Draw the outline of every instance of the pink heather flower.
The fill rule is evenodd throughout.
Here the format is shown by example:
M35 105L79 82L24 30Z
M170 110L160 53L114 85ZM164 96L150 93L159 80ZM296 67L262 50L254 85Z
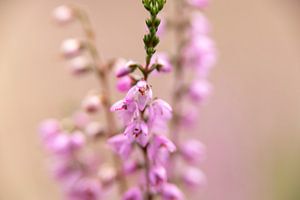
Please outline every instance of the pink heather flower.
M77 131L73 133L72 134L70 137L71 148L74 150L80 149L81 148L85 145L86 139L84 135L81 131Z
M193 127L197 121L198 114L197 109L194 108L196 107L193 107L189 108L185 109L187 110L182 111L180 123L181 126L185 128L193 128Z
M185 184L190 187L201 187L205 186L207 181L206 178L205 174L200 170L194 167L190 167L184 170L184 172L183 177L182 177Z
M125 98L127 100L132 100L137 102L139 110L142 111L144 110L147 104L151 101L153 97L152 94L152 90L150 86L149 86L147 82L142 80L143 81L140 81L134 86L129 90Z
M101 195L101 186L98 180L96 179L90 179L86 178L76 182L70 189L68 196L68 199L71 200L99 200L99 198Z
M46 148L51 152L57 155L58 156L62 156L69 155L73 152L79 149L84 145L85 141L84 135L80 132L76 131L78 132L76 132L72 134L66 133L64 132L59 134L52 140L47 144L46 143Z
M111 106L111 111L113 112L117 112L118 115L126 126L128 124L134 119L132 118L136 118L139 116L138 107L137 103L135 101L127 99L128 100L124 99L126 100L122 100L118 101Z
M212 87L210 83L208 81L204 80L199 80L192 82L192 83L189 88L188 93L189 98L195 102L201 102L207 98L211 93Z
M201 9L206 7L208 5L209 1L210 0L187 0L190 5L193 6L194 6Z
M134 67L131 66L134 66L136 63L132 61L125 62L127 61L125 60L121 59L117 61L115 65L116 69L116 73L115 71L116 77L118 77L119 78L127 75L134 71Z
M123 167L123 171L122 171L124 175L128 175L133 173L137 171L139 167L139 165L137 161L133 160L124 160Z
M69 66L71 73L75 75L79 75L89 71L90 69L91 71L91 64L89 60L84 56L79 56L77 57L76 57L71 60L70 61L70 66Z
M129 141L127 137L122 134L120 134L115 136L114 136L108 139L107 144L111 147L114 152L118 154L121 158L125 160L128 159L128 158L132 151L132 146L131 141Z
M153 57L151 62L151 66L153 64L158 64L162 66L158 69L156 70L159 72L164 72L166 73L171 72L173 67L169 58L167 54L162 52L160 53L156 53Z
M168 184L164 184L162 188L162 200L183 200L184 198L184 196L182 192L177 186L173 184L167 183Z
M41 123L39 130L41 137L42 141L47 143L50 139L51 140L56 137L61 130L60 123L55 119L48 119Z
M64 188L69 188L72 184L73 186L74 182L78 181L82 175L82 173L80 169L76 164L69 160L60 160L56 162L51 166L51 171L55 179L61 183Z
M148 124L149 126L153 132L158 132L163 133L167 132L168 128L167 120L170 120L172 116L172 109L170 105L166 102L160 99L156 99L150 104L147 110L148 114L148 119L149 117Z
M165 168L161 166L153 166L150 170L149 177L151 185L155 188L159 188L160 187L167 182L167 173Z
M118 79L117 82L117 89L121 92L127 92L131 87L132 83L132 79L128 76L124 76L124 77Z
M216 52L214 42L208 37L203 35L195 37L193 37L189 43L184 47L183 52L183 59L184 63L187 67L191 67L197 70L197 73L201 76L207 76L208 73L210 68L215 64L216 60Z
M198 162L199 161L203 161L206 157L206 149L204 145L199 141L195 140L188 140L182 145L181 149L181 153L184 159L189 162L192 163Z
M78 112L74 114L72 118L75 126L80 129L84 129L90 121L90 117L87 113L83 112Z
M62 5L54 9L53 14L54 19L60 24L66 24L74 20L74 12L72 8L70 6L66 5Z
M83 100L82 105L83 108L86 112L91 113L95 113L95 112L99 111L99 110L101 106L101 101L99 96L97 95L90 95L88 96Z
M191 17L191 26L189 32L191 37L196 37L200 35L206 35L210 32L211 28L209 23L206 17L202 14L198 12L197 13L193 13Z
M149 133L147 124L143 121L139 120L135 120L129 124L126 128L124 132L124 135L128 137L130 140L131 141L135 141L142 146L145 147L148 142L149 137Z
M176 147L174 143L166 137L162 135L155 135L153 138L153 139L148 148L148 157L153 163L158 164L165 165L168 158L168 154L176 151Z
M143 200L143 195L140 189L141 188L135 187L130 189L123 195L122 200Z
M83 47L83 45L81 41L78 39L71 38L64 40L61 46L61 51L66 58L69 58L77 56L80 54Z

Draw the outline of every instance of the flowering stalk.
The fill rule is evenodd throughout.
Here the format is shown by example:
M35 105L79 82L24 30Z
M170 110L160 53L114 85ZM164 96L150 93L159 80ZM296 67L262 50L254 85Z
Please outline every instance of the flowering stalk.
M119 184L121 200L154 200L157 196L164 200L184 200L184 194L175 183L180 183L174 168L176 163L180 162L179 158L184 158L188 163L193 162L198 158L203 158L204 148L195 139L182 143L179 139L179 131L190 122L190 112L186 117L183 103L188 97L194 102L202 101L209 92L206 80L207 70L213 64L214 54L213 44L207 35L206 28L202 23L199 28L199 22L206 22L200 17L192 17L190 13L199 7L206 5L206 0L179 0L175 1L178 19L170 22L174 28L177 40L177 52L171 62L166 53L155 53L164 29L165 22L161 20L158 16L166 4L166 0L142 0L143 7L149 12L149 17L146 21L147 31L143 39L146 55L144 64L140 64L130 60L120 59L105 61L101 59L95 44L95 35L88 17L84 11L74 6L60 6L55 11L55 17L58 23L64 25L77 20L82 26L85 38L81 39L72 38L64 41L62 45L62 52L65 58L69 62L71 71L75 75L82 75L92 71L99 77L101 92L91 92L83 99L81 107L75 114L65 120L60 121L53 119L48 120L43 123L40 130L43 143L53 159L52 165L54 175L61 185L67 199L74 200L98 200L104 195L104 191L109 189L113 184ZM171 72L174 67L175 81L173 97L173 109L166 101L153 96L152 88L148 80L151 75ZM110 87L108 81L111 69L115 69L115 76L117 80L116 88L121 92L127 92L124 98L111 105ZM194 168L184 168L183 181L191 185L199 183L199 180L204 180L204 175ZM186 71L189 66L193 74L197 73L192 83L185 80ZM105 119L105 127L95 116L103 112ZM106 152L110 150L118 156L107 157ZM137 178L138 180L127 184L126 179ZM116 113L119 120L115 122L114 113ZM168 138L170 134L175 143ZM168 129L171 120L171 131ZM103 147L103 141L108 145Z

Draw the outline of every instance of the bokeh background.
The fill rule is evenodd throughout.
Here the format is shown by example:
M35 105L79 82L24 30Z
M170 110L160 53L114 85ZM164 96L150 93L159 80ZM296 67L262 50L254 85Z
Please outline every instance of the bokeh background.
M215 87L215 93L205 108L199 109L201 116L196 134L208 147L208 159L203 166L209 180L208 186L199 192L197 199L219 200L300 200L300 194L300 36L300 2L296 0L214 0L206 12L214 26L213 34L217 42L220 59L210 78ZM92 76L76 79L68 74L63 61L59 57L58 48L63 38L78 35L79 28L73 25L65 29L56 27L51 20L50 14L53 8L63 3L70 2L77 3L89 11L98 34L98 44L106 58L120 56L141 61L143 57L143 46L141 40L144 30L143 20L146 14L139 0L76 0L70 1L48 0L0 0L0 200L52 200L61 198L60 192L47 173L44 154L38 140L36 129L39 122L46 117L62 117L78 104L89 88L96 88L97 82ZM153 83L157 95L164 96L167 87L171 82L157 78ZM163 50L172 47L172 40L167 37L160 47ZM169 0L169 7L174 0Z

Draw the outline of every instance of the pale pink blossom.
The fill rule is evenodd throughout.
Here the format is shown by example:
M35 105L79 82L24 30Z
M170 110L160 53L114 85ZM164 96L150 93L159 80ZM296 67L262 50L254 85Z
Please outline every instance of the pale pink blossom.
M119 134L119 135L114 136L108 139L107 144L111 147L113 151L119 155L122 159L127 160L130 155L132 151L132 145L130 140L123 134Z
M123 77L118 79L117 82L117 87L118 91L122 92L126 92L131 88L132 84L132 80L129 76L125 76Z
M188 90L188 95L192 101L193 100L195 102L202 102L204 100L211 94L212 88L211 84L207 81L203 79L204 80L197 80L191 83L191 84Z
M140 111L143 111L148 103L152 100L153 96L151 87L146 81L140 80L142 81L137 82L137 84L130 89L127 94L125 98L127 100L135 101L137 104Z
M82 102L82 107L86 112L91 113L95 113L100 110L101 105L101 101L99 95L88 95L87 98L86 96Z
M91 68L91 63L89 59L87 57L83 56L79 56L70 60L69 66L71 73L75 75L79 75L89 71L93 68Z
M168 184L164 184L162 188L162 199L165 200L183 200L184 198L184 196L182 192L177 186L173 184L167 183Z
M121 59L117 61L115 65L116 70L115 73L116 77L118 77L119 78L127 75L134 71L136 63L133 61L128 61Z
M123 195L122 200L141 200L145 199L143 197L142 190L141 192L140 188L136 187L132 188L131 188Z
M62 42L61 49L62 54L67 58L71 58L77 56L81 53L81 51L83 48L83 42L78 39L72 38L68 38L70 39L67 39Z
M160 66L157 69L158 72L163 72L167 73L172 71L173 66L167 54L162 52L158 53L157 53L152 57L151 64L151 65L156 64Z
M70 6L66 5L61 5L54 9L53 14L54 19L60 24L66 24L74 20L74 11Z
M192 6L194 6L201 9L205 8L208 4L209 2L209 0L187 0L188 3Z
M184 177L182 177L185 184L189 187L197 187L197 188L205 186L207 183L206 177L204 173L199 169L194 167L189 167L185 169L184 168L183 176Z
M101 189L101 185L99 181L100 180L94 179L87 178L80 180L75 183L74 184L69 190L68 195L68 199L71 200L99 200L100 197L102 192Z
M184 159L189 162L191 163L200 162L198 161L203 161L206 157L206 147L200 141L196 140L189 140L185 142L184 142L182 146L181 147L181 153Z
M167 174L166 170L163 166L157 165L159 166L154 166L150 169L149 178L151 184L154 188L158 188L162 186L162 185L166 183L167 179Z
M149 138L149 130L147 125L144 121L140 120L135 120L129 124L126 128L124 132L124 135L128 137L130 141L134 141L141 145L141 146L145 147L148 142Z

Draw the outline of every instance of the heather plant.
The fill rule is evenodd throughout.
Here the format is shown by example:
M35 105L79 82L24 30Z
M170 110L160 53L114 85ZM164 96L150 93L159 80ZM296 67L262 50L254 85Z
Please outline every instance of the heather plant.
M75 200L119 199L126 200L152 200L156 199L171 200L185 200L184 190L201 187L207 182L204 174L199 168L199 163L205 159L205 146L200 142L187 136L197 120L197 107L204 102L211 92L211 87L207 79L209 72L216 60L216 53L213 40L209 37L210 31L209 22L200 11L208 5L207 0L174 0L175 14L169 18L161 19L160 14L167 4L166 0L142 0L142 4L149 15L146 21L147 32L143 39L145 55L144 64L122 58L107 60L102 59L95 44L95 35L87 14L80 7L72 5L64 5L57 7L54 11L54 17L58 24L66 28L69 23L78 23L82 28L85 38L69 38L62 41L61 52L68 63L71 73L75 76L82 76L86 74L94 74L98 77L100 84L100 90L90 92L84 97L80 106L71 116L62 120L52 119L45 120L40 127L41 139L50 158L49 165L54 178L58 183L66 199ZM166 73L174 73L174 87L169 89L172 97L171 105L160 97L156 97L149 79L155 74L162 75ZM167 33L173 33L175 37L175 52L157 52L157 47L160 41ZM109 81L112 76L117 77L116 90L124 94L123 98L113 103L111 93L112 88ZM114 191L115 185L118 189L118 195Z

